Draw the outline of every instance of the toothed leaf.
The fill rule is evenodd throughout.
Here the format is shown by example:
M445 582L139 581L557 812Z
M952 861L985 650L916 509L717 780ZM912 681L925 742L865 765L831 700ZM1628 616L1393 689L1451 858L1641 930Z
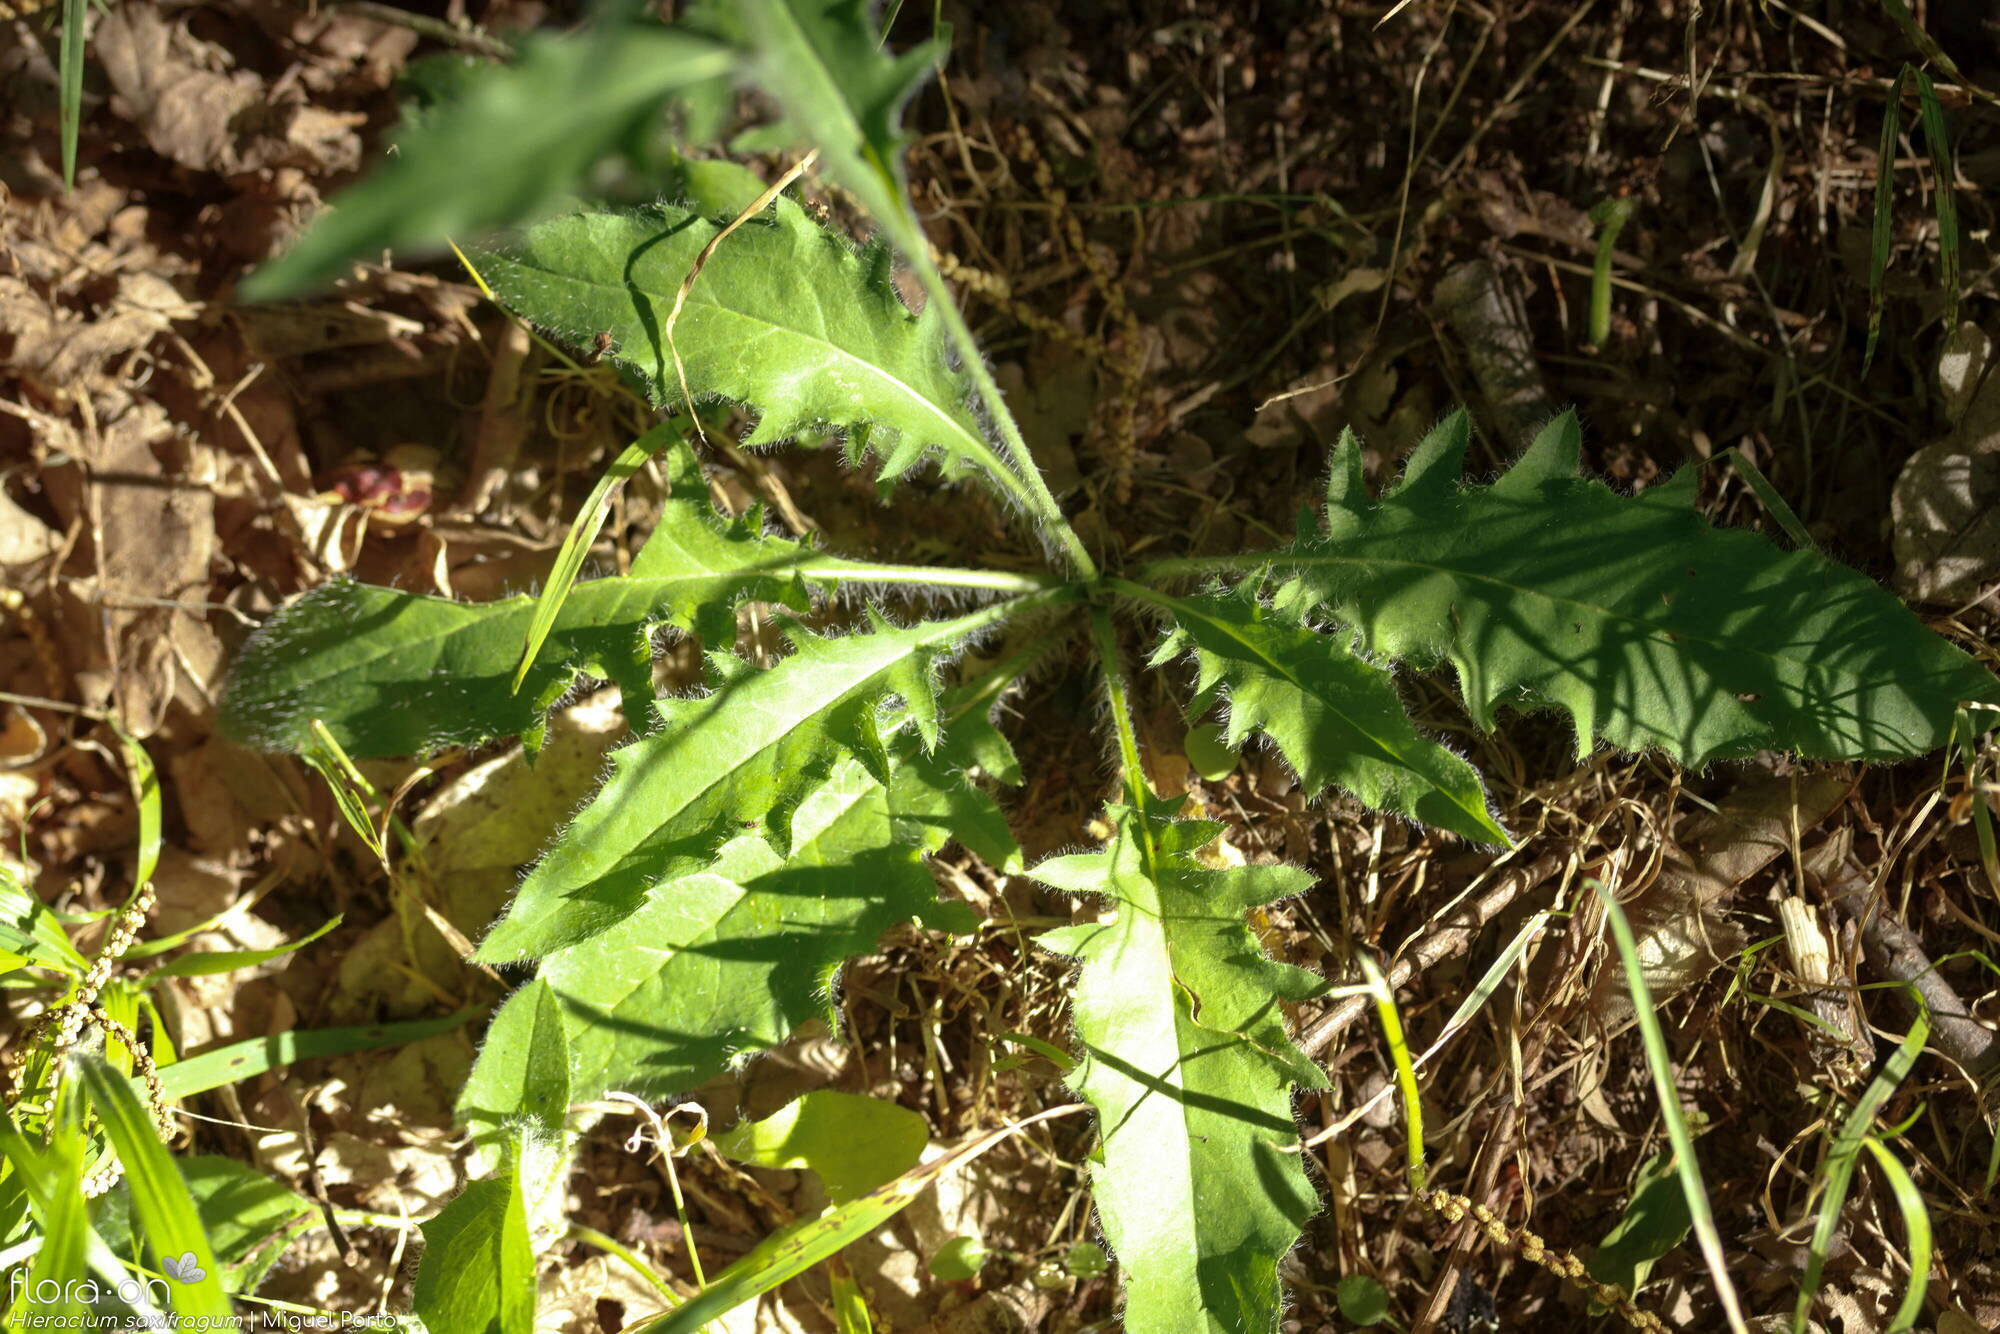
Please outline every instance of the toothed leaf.
M1883 759L1922 753L1945 742L1960 702L2000 703L2000 680L1938 636L1874 582L1811 551L1784 552L1754 532L1714 528L1695 511L1692 470L1632 498L1575 475L1578 432L1573 416L1557 418L1511 471L1489 487L1456 482L1466 436L1462 415L1447 422L1415 454L1403 481L1371 505L1358 487L1334 487L1325 536L1311 535L1272 557L1272 571L1289 582L1275 599L1291 615L1316 613L1357 628L1370 652L1418 663L1453 662L1470 712L1490 728L1497 706L1560 708L1576 723L1580 753L1600 738L1628 751L1657 748L1689 766L1774 748L1822 759ZM1351 477L1359 448L1349 439L1336 454L1334 476Z
M622 213L581 213L538 224L511 249L479 256L478 265L499 298L523 317L573 343L588 346L599 333L611 334L611 358L635 372L657 402L679 405L683 396L673 354L677 349L691 396L740 402L759 417L747 445L774 444L798 435L844 429L884 456L883 476L893 478L934 452L952 469L999 467L968 402L968 384L946 357L936 311L913 316L892 285L890 250L878 243L859 248L812 220L796 202L782 195L761 215L744 223L713 251L688 294L668 344L667 327L681 285L703 249L735 216L673 205Z
M886 786L859 760L844 759L796 809L789 855L752 833L733 838L703 868L646 890L634 913L599 934L547 956L537 979L561 1004L571 1063L572 1097L590 1099L616 1088L651 1098L695 1088L746 1055L775 1046L806 1020L825 1013L839 969L849 958L871 951L889 927L914 919L941 930L964 932L975 924L962 904L940 904L926 856L956 836L1001 865L1018 868L1019 854L993 802L904 735ZM461 1100L461 1112L481 1135L495 1133L516 1113L521 1081L515 1070L533 1015L533 987L502 1008Z
M1006 603L955 619L896 628L876 620L871 631L824 639L794 625L790 632L795 651L775 666L760 671L727 652L709 654L717 686L705 696L658 701L658 728L612 755L609 777L524 881L511 907L480 947L478 957L489 964L537 958L605 931L641 909L656 887L705 869L719 847L739 834L752 833L781 857L792 847L795 808L843 759L851 757L882 782L888 779L888 757L878 715L886 698L900 694L928 747L937 729L933 667L965 638L1006 616Z
M1312 881L1304 871L1282 866L1209 869L1193 856L1219 832L1217 824L1169 821L1172 806L1160 805L1146 815L1115 805L1108 813L1116 832L1105 850L1044 861L1029 874L1058 889L1104 898L1113 920L1060 929L1040 937L1043 946L1081 959L1072 1011L1082 1056L1069 1082L1098 1111L1101 1160L1092 1170L1093 1195L1107 1236L1125 1271L1124 1328L1136 1334L1267 1334L1277 1328L1282 1302L1276 1266L1319 1205L1301 1164L1290 1102L1294 1086L1325 1087L1323 1074L1291 1043L1277 1003L1320 994L1320 978L1266 958L1244 919L1249 910L1304 890Z
M1160 598L1175 627L1156 661L1191 648L1198 663L1198 704L1221 692L1229 702L1225 745L1238 749L1253 730L1267 734L1296 772L1309 797L1337 784L1371 807L1403 815L1480 842L1506 844L1509 838L1489 814L1479 776L1463 759L1419 733L1407 715L1388 672L1352 653L1344 634L1321 634L1286 622L1246 596Z
M735 605L747 599L801 605L801 593L837 584L848 564L790 541L761 535L750 522L724 520L713 511L693 454L682 444L665 455L672 486L657 526L624 577L580 582L572 591L517 694L510 685L536 602L526 595L473 604L340 580L323 586L279 610L249 639L225 689L219 712L228 735L263 749L296 752L307 746L311 720L323 720L349 755L360 757L416 754L530 731L582 673L615 681L625 692L628 715L641 717L652 696L650 634L665 625L709 639L733 635Z

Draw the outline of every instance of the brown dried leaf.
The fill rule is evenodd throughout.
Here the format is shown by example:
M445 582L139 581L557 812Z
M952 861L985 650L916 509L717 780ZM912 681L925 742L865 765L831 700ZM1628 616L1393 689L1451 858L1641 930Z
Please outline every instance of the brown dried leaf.
M1948 336L1940 357L1940 378L1947 413L1955 423L1953 433L1912 455L1895 483L1891 504L1898 587L1907 596L1927 601L1961 603L1977 597L1981 586L2000 577L2000 376L1993 375L1995 356L1991 337L1968 322Z

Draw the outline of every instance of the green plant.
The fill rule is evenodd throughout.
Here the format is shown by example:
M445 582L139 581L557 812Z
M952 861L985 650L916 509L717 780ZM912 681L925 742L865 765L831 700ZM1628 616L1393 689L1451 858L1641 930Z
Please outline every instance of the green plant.
M1394 486L1372 496L1352 434L1335 449L1325 500L1278 549L1103 569L1051 493L931 258L903 189L898 114L937 50L887 55L856 3L763 0L698 8L685 30L644 30L663 53L650 96L710 85L726 70L759 86L784 112L755 142L808 150L867 211L884 239L860 248L783 195L713 246L764 186L727 163L685 161L657 209L559 216L475 260L504 304L559 339L600 345L663 406L725 398L756 415L749 445L831 433L887 484L925 462L996 497L1049 551L1044 572L891 565L831 555L714 512L695 450L670 427L647 438L669 484L659 521L628 573L476 606L343 582L310 593L276 614L243 651L222 705L229 730L269 749L382 757L537 733L548 708L586 675L618 684L633 732L595 797L558 835L475 957L537 972L498 1012L460 1103L490 1174L436 1221L417 1304L431 1326L525 1328L533 1249L558 1231L561 1174L578 1127L563 1109L616 1092L656 1099L691 1089L822 1012L828 980L899 920L965 931L970 914L938 901L925 857L955 839L1007 874L1024 861L988 785L1020 782L1020 762L992 719L994 703L1054 646L1081 644L1096 661L1122 781L1102 849L1048 860L1024 873L1077 899L1080 919L1040 943L1075 960L1073 1087L1099 1114L1092 1188L1133 1331L1272 1330L1283 1303L1277 1266L1318 1204L1299 1153L1291 1099L1326 1078L1288 1037L1282 1006L1323 994L1323 979L1265 957L1247 915L1312 883L1290 866L1221 866L1206 850L1222 830L1149 787L1131 700L1127 641L1142 630L1155 642L1148 671L1192 659L1191 722L1226 707L1222 748L1263 736L1316 794L1337 786L1372 807L1490 845L1510 841L1473 767L1409 719L1392 670L1451 662L1472 720L1490 730L1501 706L1566 713L1581 755L1603 742L1697 766L1775 748L1819 759L1896 759L1942 745L1961 705L2000 706L2000 682L1859 573L1744 531L1716 530L1697 512L1694 470L1631 497L1578 475L1581 429L1561 416L1492 484L1461 480L1471 422L1456 412L1421 441ZM815 1248L788 1234L659 1326L686 1329L834 1251L908 1198L885 1186L806 1224ZM263 280L267 292L320 275L380 233L415 159L466 128L446 109L405 156ZM652 648L662 632L701 644L701 693L656 698ZM736 647L744 603L783 607L790 652L769 665ZM469 1255L513 1280L472 1294L451 1288ZM900 257L928 297L912 315L889 282Z

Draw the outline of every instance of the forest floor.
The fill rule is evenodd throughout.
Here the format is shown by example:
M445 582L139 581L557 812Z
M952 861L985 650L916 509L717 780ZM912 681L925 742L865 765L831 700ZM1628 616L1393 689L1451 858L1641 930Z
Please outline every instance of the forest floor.
M1884 5L1561 0L1517 4L1015 0L942 6L952 56L910 109L914 190L934 243L967 270L966 306L1055 489L1100 551L1235 552L1290 533L1344 427L1362 435L1374 483L1454 403L1475 409L1474 470L1495 473L1555 408L1579 409L1588 467L1628 490L1695 466L1712 519L1812 543L1888 583L1983 661L2000 662L1999 385L1987 392L2000 118L2000 30L1974 6L1928 5L1929 32L1960 73L1931 64L1957 162L1943 179L1910 95L1890 162L1878 151L1895 74L1926 55ZM356 4L120 2L95 19L75 189L61 186L54 7L0 21L0 692L0 847L44 902L79 913L124 902L135 870L139 815L108 719L142 741L160 773L167 833L150 936L205 925L190 949L269 949L341 919L308 947L243 972L159 984L178 1050L295 1029L476 1012L470 1024L396 1049L303 1063L198 1100L191 1147L255 1164L313 1201L423 1218L462 1185L464 1149L449 1112L500 984L464 964L343 825L317 776L217 735L214 702L236 647L284 598L338 575L475 599L535 586L590 484L639 423L632 399L548 360L447 261L364 270L324 299L264 309L232 304L232 287L373 159L395 123L406 62L574 16L534 0L409 6L481 25L455 39ZM1243 855L1306 865L1320 886L1267 916L1266 940L1290 959L1343 976L1356 949L1425 962L1400 995L1420 1050L1533 911L1557 910L1529 964L1426 1074L1434 1179L1589 1257L1666 1144L1641 1046L1590 913L1589 879L1617 890L1640 921L1723 1242L1749 1311L1790 1313L1828 1134L1913 1016L1896 983L1926 958L1977 1022L1944 1031L1884 1112L1930 1208L1936 1250L1924 1324L1954 1334L2000 1327L2000 1219L1991 1190L1996 1105L1978 1086L2000 1061L2000 890L1973 811L1993 790L1962 763L1803 769L1774 758L1683 774L1657 757L1577 752L1572 730L1545 716L1475 732L1442 673L1406 683L1422 719L1476 762L1519 846L1500 859L1333 800L1308 803L1274 756L1210 784L1177 763L1185 723L1165 693L1137 701L1168 791L1192 791ZM964 942L902 931L843 978L841 1023L875 1061L820 1031L698 1097L719 1120L822 1083L899 1099L946 1141L1061 1098L1053 1066L995 1061L998 1033L1066 1040L1059 962L998 929ZM1307 1132L1362 1114L1315 1150L1327 1207L1288 1262L1291 1330L1345 1328L1332 1292L1342 1274L1379 1278L1402 1328L1603 1328L1581 1297L1506 1249L1415 1210L1402 1188L1398 1112L1379 1031L1309 1004L1294 1016L1334 1083L1299 1106ZM1033 1258L1090 1235L1082 1124L1057 1123L951 1183L856 1262L889 1328L1076 1330L1113 1319L1109 1279L1031 1283ZM588 701L565 714L534 771L509 750L370 767L455 890L455 929L475 939L547 825L587 791L616 714ZM843 551L1025 564L1033 553L963 491L908 485L891 504L810 447L751 457L725 446L709 459L723 492ZM576 1216L685 1278L690 1233L713 1272L770 1230L784 1180L689 1156L685 1231L659 1166L626 1146L622 1122L597 1134L573 1182ZM1033 781L1009 806L1031 856L1085 841L1110 783L1082 656L1010 702ZM1909 1243L1886 1183L1863 1167L1814 1318L1847 1334L1884 1329L1907 1280ZM384 1228L302 1237L266 1291L331 1309L406 1309L413 1238ZM545 1327L615 1330L651 1296L580 1244L551 1270ZM1722 1327L1692 1243L1659 1258L1641 1302L1677 1329ZM1057 898L950 853L940 881L988 913L1060 914ZM941 1238L972 1230L1008 1251L974 1288L923 1272ZM1591 343L1596 205L1631 206L1609 262L1609 334ZM1830 974L1804 977L1780 925L1784 901L1802 901L1829 945ZM1866 360L1877 181L1891 172L1879 347ZM810 1279L762 1309L764 1328L831 1328ZM645 490L636 487L595 554L613 566L644 536ZM908 4L891 41L927 38L934 6ZM1957 239L1940 246L1938 190L1956 199ZM1760 473L1800 521L1758 500Z

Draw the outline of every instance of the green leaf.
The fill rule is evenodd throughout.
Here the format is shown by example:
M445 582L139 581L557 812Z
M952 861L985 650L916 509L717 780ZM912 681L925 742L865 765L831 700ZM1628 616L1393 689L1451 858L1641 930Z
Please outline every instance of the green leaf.
M1466 761L1419 733L1407 715L1389 672L1357 656L1343 639L1284 622L1253 599L1242 596L1168 597L1147 592L1144 596L1169 612L1173 628L1154 658L1155 666L1191 648L1198 664L1197 696L1192 712L1203 712L1214 697L1225 693L1230 708L1224 745L1239 749L1253 730L1268 735L1297 773L1308 797L1337 784L1374 809L1391 811L1487 844L1511 841L1488 812L1480 776Z
M25 889L5 865L0 863L0 948L26 964L45 968L72 977L82 975L90 966L72 944L51 910Z
M935 450L952 470L975 466L1010 484L968 402L969 383L947 360L937 310L911 315L892 284L890 251L879 243L860 248L813 221L796 201L780 196L766 213L740 227L714 250L688 294L668 345L665 329L678 291L701 251L734 217L668 205L630 213L581 213L538 224L511 250L479 256L479 266L498 297L523 317L574 343L587 344L601 331L612 334L611 358L637 374L657 403L681 403L676 349L692 395L742 403L760 414L746 445L774 444L797 435L842 430L884 454L883 478L895 478Z
M664 422L654 426L625 448L597 481L567 533L545 587L541 590L511 687L517 694L525 681L559 615L608 516L612 497L656 452L684 438L678 422Z
M672 487L657 525L626 576L583 582L570 591L518 694L512 687L520 651L537 614L537 599L523 595L475 605L348 582L330 583L283 608L249 639L224 691L220 721L227 734L264 749L298 752L309 747L313 718L321 720L348 754L363 757L406 755L531 731L583 672L617 681L627 694L628 715L636 718L652 695L649 634L659 624L733 643L734 607L744 599L803 606L803 588L829 587L851 572L847 563L759 531L755 515L729 522L714 513L694 454L682 443L664 455Z
M233 1291L251 1291L282 1254L281 1240L294 1223L319 1216L317 1206L273 1179L234 1159L204 1154L184 1160L182 1169L216 1258L224 1268L226 1285Z
M1389 1311L1389 1299L1387 1291L1379 1281L1369 1275L1357 1273L1344 1276L1336 1288L1337 1301L1343 1317L1356 1325L1370 1327L1382 1323Z
M767 867L745 850L736 866L760 875L775 869L792 843L793 811L843 756L852 755L880 782L887 779L887 754L877 715L886 696L903 699L926 746L934 745L941 730L932 672L947 652L1027 600L1018 598L948 621L893 628L870 609L871 631L824 639L795 624L789 632L796 651L775 666L759 671L728 652L709 654L719 686L706 696L659 701L659 728L613 754L608 779L527 877L507 913L481 944L477 957L491 964L533 959L606 930L639 910L655 887L707 869L718 878L689 883L680 892L729 901L729 869L708 868L723 842L748 830L771 845L776 863Z
M343 918L337 915L309 934L286 944L265 949L199 952L183 955L152 971L150 978L206 976L233 972L262 964L294 952L319 939L340 925Z
M306 1060L400 1045L445 1033L463 1026L478 1013L473 1009L440 1017L386 1024L309 1030L292 1030L237 1042L161 1066L159 1073L163 1096L171 1102ZM135 1088L143 1096L143 1084Z
M650 890L636 912L600 935L548 956L537 981L564 1005L574 1099L587 1100L615 1088L651 1097L693 1089L750 1053L774 1047L804 1022L824 1013L832 984L845 960L874 949L886 929L912 918L948 932L969 930L973 923L962 905L942 906L924 856L943 844L971 809L992 803L905 741L886 787L858 759L843 760L793 814L791 855L781 856L761 837L746 834L727 843L709 866ZM500 1010L460 1101L461 1116L487 1138L518 1105L521 1053L538 1003L526 987Z
M742 1123L712 1138L717 1149L736 1161L769 1168L813 1171L820 1179L832 1204L844 1204L876 1189L915 1166L929 1140L928 1124L921 1115L889 1101L822 1089L804 1095L762 1120Z
M414 1310L432 1334L532 1334L536 1309L536 1264L529 1237L527 1215L519 1174L510 1168L501 1175L472 1182L435 1217L420 1226L426 1242L413 1293Z
M1605 1237L1586 1266L1591 1277L1635 1295L1657 1262L1683 1243L1693 1224L1677 1171L1674 1153L1669 1149L1648 1160L1639 1170L1625 1212Z
M98 1056L86 1056L77 1060L82 1082L123 1167L132 1198L134 1218L144 1234L157 1266L173 1273L164 1263L171 1259L185 1277L171 1284L173 1310L182 1318L233 1323L233 1308L221 1282L220 1268L203 1227L195 1201L172 1155L159 1139L153 1121L126 1077Z
M393 249L428 249L497 225L519 221L553 204L660 107L667 97L728 76L737 65L737 54L697 34L640 23L607 25L581 36L528 39L515 65L480 72L453 100L399 136L395 155L367 179L344 194L286 254L254 275L240 290L246 300L263 301L297 294L338 277L347 263Z
M900 110L944 54L943 43L928 42L891 57L867 16L864 0L772 0L748 5L721 0L698 9L693 20L746 47L754 79L783 109L786 120L758 137L765 143L819 147L825 166L891 234L905 252L920 249L923 240L908 212Z
M1599 737L1625 750L1660 749L1690 767L1774 748L1822 759L1880 759L1920 754L1944 742L1960 702L2000 703L2000 680L1939 637L1875 582L1809 551L1783 552L1755 533L1714 528L1692 508L1694 469L1630 498L1576 475L1580 434L1573 414L1557 418L1506 475L1490 486L1463 486L1458 479L1470 427L1461 411L1433 432L1411 458L1400 483L1371 503L1361 482L1359 444L1348 434L1335 454L1325 537L1310 535L1270 559L1272 569L1292 580L1277 599L1288 612L1324 614L1355 629L1372 652L1425 664L1447 658L1456 666L1466 706L1482 726L1491 727L1497 705L1558 707L1574 720L1581 754Z
M1278 1004L1323 992L1321 979L1264 957L1244 918L1248 910L1304 890L1312 881L1304 871L1282 866L1203 867L1193 855L1221 831L1214 823L1169 821L1174 804L1161 803L1145 814L1118 805L1108 811L1116 833L1106 850L1045 861L1029 874L1070 893L1103 896L1114 917L1042 935L1043 946L1081 959L1073 1012L1083 1057L1069 1082L1098 1112L1102 1158L1091 1174L1097 1209L1126 1279L1125 1327L1134 1334L1275 1331L1282 1303L1277 1267L1319 1205L1302 1167L1290 1104L1293 1087L1325 1087L1325 1076L1290 1042Z

